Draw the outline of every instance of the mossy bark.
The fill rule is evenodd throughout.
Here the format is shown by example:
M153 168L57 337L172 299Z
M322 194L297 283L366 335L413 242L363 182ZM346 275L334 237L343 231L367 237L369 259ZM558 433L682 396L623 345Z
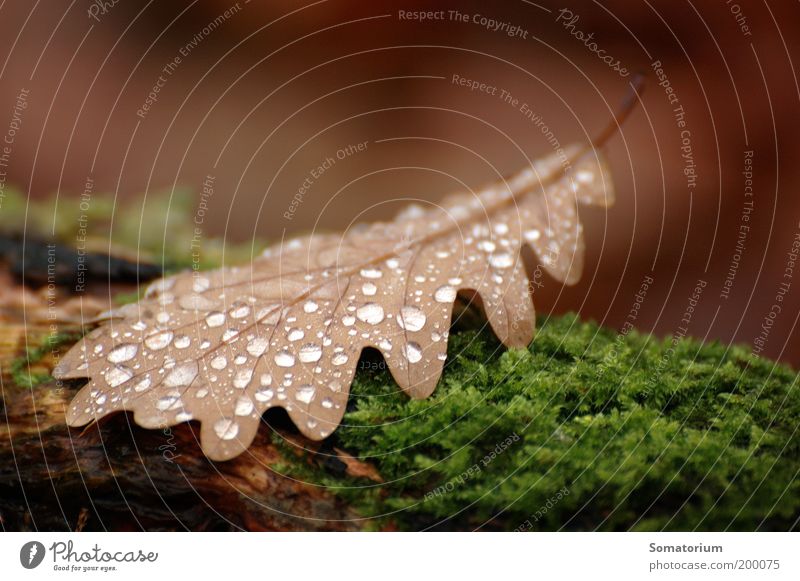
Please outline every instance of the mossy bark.
M195 425L186 424L162 431L139 429L128 415L119 414L81 431L64 426L64 407L79 385L32 381L19 385L27 365L17 366L16 380L5 374L3 396L4 431L0 448L0 517L6 530L32 529L263 530L453 529L465 530L792 530L800 517L800 393L794 371L750 354L748 349L684 340L673 343L633 332L624 336L568 316L543 321L529 350L505 351L487 332L463 331L451 334L448 365L436 393L429 400L411 401L399 392L379 358L364 354L343 426L327 441L315 444L296 435L282 411L269 412L250 451L229 462L211 463L200 453Z

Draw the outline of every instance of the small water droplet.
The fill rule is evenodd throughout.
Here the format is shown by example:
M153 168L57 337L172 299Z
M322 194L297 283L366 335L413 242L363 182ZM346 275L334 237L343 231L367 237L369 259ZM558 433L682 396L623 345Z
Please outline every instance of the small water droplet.
M194 292L204 292L210 288L210 279L203 277L196 277L193 282L192 288Z
M299 352L299 358L301 362L306 363L310 363L318 361L321 357L322 353L322 349L318 344L309 343L302 346Z
M346 354L342 353L338 353L333 356L331 360L333 364L338 366L343 365L347 362L349 358Z
M355 323L356 319L353 315L347 315L342 317L342 324L347 327L351 326Z
M237 372L234 378L233 382L233 386L238 389L243 389L247 387L251 380L253 375L253 369L242 369Z
M166 387L180 387L190 385L196 377L198 373L198 365L196 361L188 361L178 365L165 377L163 382Z
M183 349L189 347L191 343L191 341L189 337L185 335L182 335L175 338L174 342L174 346L179 349Z
M274 396L274 390L267 388L265 389L261 389L255 392L255 396L256 400L263 403L271 400Z
M511 267L514 263L513 259L511 255L507 253L502 253L500 254L494 254L489 256L489 262L492 267L502 269Z
M112 363L119 363L127 361L134 358L138 351L138 346L135 344L123 344L113 349L107 356L107 360Z
M208 314L205 320L207 325L211 328L218 327L224 324L226 319L225 314L219 311L215 311Z
M358 308L356 312L357 319L372 325L376 325L384 320L384 311L382 307L375 303L368 303Z
M316 302L312 300L309 300L304 303L303 308L304 312L307 313L313 313L317 311L319 307L319 306Z
M437 302L442 303L451 303L455 300L457 292L453 286L445 285L440 287L436 290L434 294L434 298Z
M296 400L309 405L314 398L316 391L314 387L310 385L305 385L300 387L299 387L295 394L295 398Z
M213 358L210 362L210 366L214 369L218 370L222 370L226 368L227 364L227 357L220 355Z
M368 279L378 279L382 277L382 271L377 268L365 268L360 271L361 276Z
M287 336L288 340L294 342L304 338L305 334L303 330L295 328L295 329L290 330Z
M257 337L248 343L246 349L249 354L255 357L261 356L266 350L268 346L268 339L265 337Z
M239 397L236 403L234 413L238 416L248 416L254 411L255 407L253 403L249 398L245 397Z
M245 304L235 304L229 311L230 316L235 319L239 319L247 317L250 313L250 307Z
M169 345L173 338L173 333L170 331L162 331L149 336L144 341L146 347L151 350L160 350L165 348Z
M140 380L134 387L134 391L141 393L147 390L151 385L151 380L149 376Z
M370 282L365 282L362 286L362 293L366 296L371 296L375 295L377 291L377 287L374 283Z
M285 350L283 350L275 355L274 360L277 365L281 367L292 367L295 363L295 358L292 354Z
M116 387L127 381L133 377L133 372L129 368L122 366L115 366L105 374L105 379L110 387Z
M329 397L325 397L322 401L321 403L322 407L327 408L325 409L330 409L334 406L333 400Z
M170 395L160 398L156 403L156 408L161 411L174 410L180 408L182 404L180 397L175 395Z

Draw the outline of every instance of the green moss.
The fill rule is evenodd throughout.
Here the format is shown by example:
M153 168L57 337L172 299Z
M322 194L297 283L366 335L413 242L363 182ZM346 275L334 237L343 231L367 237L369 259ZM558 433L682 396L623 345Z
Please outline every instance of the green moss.
M9 365L9 374L17 387L29 389L34 386L52 379L50 373L33 371L31 367L41 362L44 358L65 346L70 346L82 338L80 333L65 332L45 335L39 340L31 340L32 345L26 349L25 354L12 360Z
M486 333L462 332L451 335L447 369L433 397L415 402L402 395L387 372L358 373L345 423L332 437L334 445L375 466L386 483L347 477L287 453L285 469L291 474L327 487L348 500L375 527L460 529L587 530L721 530L790 529L800 516L800 394L795 373L786 367L752 356L747 349L691 340L663 341L633 332L626 336L570 316L544 320L530 349L505 351Z

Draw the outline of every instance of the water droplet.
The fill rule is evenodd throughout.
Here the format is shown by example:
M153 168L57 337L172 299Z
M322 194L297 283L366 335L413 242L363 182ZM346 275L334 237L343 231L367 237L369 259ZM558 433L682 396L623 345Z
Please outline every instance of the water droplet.
M246 349L249 354L255 357L261 356L266 350L268 346L268 339L265 337L257 337L248 343Z
M332 408L334 404L332 399L330 397L326 397L322 400L321 404L323 408L330 409Z
M248 416L254 411L255 407L253 403L249 398L245 397L239 397L236 403L234 413L238 416Z
M270 373L265 373L260 376L260 385L263 386L269 386L273 383L273 379Z
M219 311L215 311L208 314L205 320L207 325L211 328L218 327L224 324L226 319L225 314Z
M210 309L215 305L214 301L202 296L195 294L185 295L180 297L178 304L183 310L192 311L206 311Z
M380 349L386 351L390 351L392 348L392 342L388 339L382 339L379 343L378 345Z
M147 337L144 342L146 347L151 350L160 350L165 348L169 345L173 338L173 333L170 331L162 331Z
M312 343L309 343L302 346L299 352L299 358L301 362L306 363L316 362L321 358L322 354L322 350L320 346Z
M313 313L317 311L319 307L319 306L316 302L312 300L309 300L304 303L303 308L305 313Z
M529 242L534 242L540 239L541 235L540 231L537 229L532 229L524 232L524 238Z
M238 338L239 332L234 329L227 329L222 336L222 340L229 343L234 342L234 340Z
M507 224L503 223L498 223L494 225L494 229L495 233L502 236L507 234L509 232L509 228Z
M116 387L127 381L133 377L133 372L129 368L122 366L115 366L105 374L105 379L110 387Z
M377 287L374 283L370 282L365 282L362 286L362 293L366 296L371 296L375 295L377 291Z
M198 373L198 365L196 361L187 361L177 366L165 377L163 382L166 387L180 387L190 385L196 377Z
M295 328L295 329L290 330L287 336L288 340L294 342L304 338L305 334L303 330Z
M239 427L235 421L231 419L223 418L214 423L214 431L219 438L223 440L232 440L238 435Z
M347 316L342 317L342 321L343 325L348 327L353 325L355 323L356 319L355 317L350 315L345 315Z
M507 253L502 253L500 254L494 254L489 256L489 262L492 267L502 269L511 267L514 263L513 259L511 255Z
M123 344L113 349L107 356L107 360L112 363L119 363L127 361L134 358L138 351L138 346L134 344Z
M382 307L375 303L368 303L358 308L356 312L357 319L372 325L376 325L384 320L384 311Z
M360 271L361 276L368 279L378 279L382 277L382 271L377 268L365 268Z
M245 304L235 304L229 312L230 316L235 319L239 319L247 317L250 313L250 307Z
M333 356L331 360L334 365L340 366L338 365L343 365L347 362L349 358L346 354L342 353L338 353Z
M457 292L455 288L449 285L445 285L440 287L436 290L434 294L434 298L437 302L442 303L451 303L455 300Z
M161 411L174 410L180 408L182 404L180 397L176 395L171 395L160 398L156 403L156 408Z
M238 389L243 389L247 387L251 380L253 375L253 369L242 369L237 372L234 378L233 382L233 386Z
M295 363L295 358L292 354L285 350L283 350L275 355L274 360L277 365L281 367L292 367Z
M157 314L156 319L158 323L163 325L169 322L170 318L170 314L166 311L162 311Z
M310 385L306 385L298 388L295 394L295 398L296 400L309 405L314 398L316 391L314 387Z
M414 363L419 362L422 358L422 352L419 344L413 342L409 342L405 348L405 354L406 358L410 363Z
M257 391L254 395L257 401L264 403L270 401L274 396L274 390L266 388L268 389L262 389Z
M179 422L185 422L190 421L193 419L193 415L191 413L184 411L180 411L182 412L177 413L175 417L175 420Z
M134 391L141 393L147 390L151 385L151 381L150 377L145 377L139 381L134 387Z
M414 332L422 329L426 322L426 315L418 308L411 306L405 306L401 308L400 316L397 319L398 325L403 329Z
M495 243L489 240L483 240L478 244L478 248L483 251L489 253L493 252L496 248Z
M204 292L210 288L210 279L203 277L196 277L193 282L192 288L194 292Z
M189 347L191 343L191 341L189 337L185 335L182 335L175 338L174 343L175 348L183 349Z
M210 361L210 365L213 369L218 370L222 370L226 368L227 364L227 357L220 355L215 357Z

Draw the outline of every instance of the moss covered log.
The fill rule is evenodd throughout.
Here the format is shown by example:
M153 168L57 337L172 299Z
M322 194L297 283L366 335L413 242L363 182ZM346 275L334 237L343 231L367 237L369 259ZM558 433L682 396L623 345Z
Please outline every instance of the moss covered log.
M488 331L462 330L451 334L446 371L432 398L411 401L398 390L377 353L364 353L343 426L322 444L300 438L282 410L270 410L250 451L226 463L210 463L198 448L196 424L183 424L165 431L140 429L123 413L82 430L67 429L63 422L64 407L79 385L7 379L3 390L4 446L0 446L0 518L5 529L80 529L216 530L243 529L502 530L796 530L800 516L800 394L796 374L789 368L751 355L748 349L686 340L661 340L632 332L625 335L567 316L540 321L536 338L528 350L505 351ZM15 377L26 372L27 365L17 365Z
M366 359L356 381L344 425L334 434L335 446L375 466L384 483L293 465L286 466L293 475L328 487L379 528L422 529L551 530L789 530L797 527L800 514L800 391L794 371L750 354L746 348L686 340L661 340L632 332L626 336L570 316L543 321L528 351L505 351L489 333L462 332L451 336L447 369L435 394L428 400L410 401L399 392L379 360Z

